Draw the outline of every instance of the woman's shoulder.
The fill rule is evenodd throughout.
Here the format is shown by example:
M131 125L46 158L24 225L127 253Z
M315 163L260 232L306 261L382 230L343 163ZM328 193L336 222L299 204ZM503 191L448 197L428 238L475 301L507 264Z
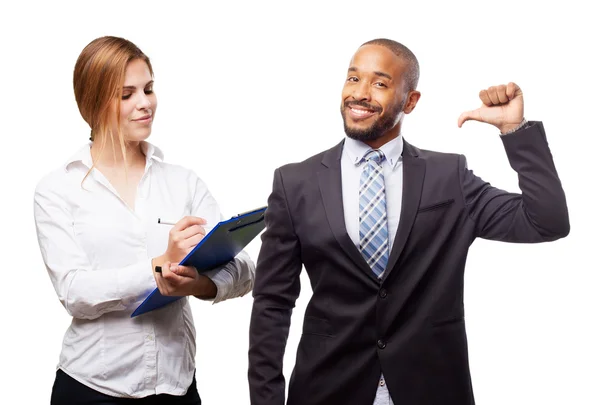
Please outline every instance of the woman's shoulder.
M147 141L143 141L141 146L144 154L146 155L147 159L152 161L152 165L158 166L163 174L170 176L175 176L179 177L183 176L187 176L191 177L196 176L193 170L181 164L178 164L165 160L165 156L161 148L160 148L154 144Z
M72 184L79 184L83 179L86 172L85 165L88 164L87 160L89 156L89 143L79 149L67 159L44 174L38 181L35 188L36 192L47 192L52 191L56 192L64 189Z
M64 166L60 166L43 175L37 183L34 190L34 201L38 202L51 200L52 202L64 204L67 200L67 195L69 195L70 185L73 182L70 177Z
M157 166L160 170L161 175L166 177L171 180L179 181L186 180L196 183L195 182L199 180L199 177L194 170L184 164L176 163L166 160L163 151L155 145L145 141L142 145L143 150L147 157L147 159L151 159L153 165Z
M198 181L199 177L194 170L184 165L175 163L167 162L163 160L152 162L160 167L162 173L169 178L173 178L175 179L182 180L186 179L193 182Z

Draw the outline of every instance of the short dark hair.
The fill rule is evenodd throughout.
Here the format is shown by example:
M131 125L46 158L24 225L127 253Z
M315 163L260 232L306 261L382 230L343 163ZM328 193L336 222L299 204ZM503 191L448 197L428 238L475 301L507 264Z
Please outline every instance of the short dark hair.
M396 55L405 60L408 64L407 70L405 74L405 78L407 82L409 91L416 89L418 83L420 72L418 60L412 51L404 45L392 40L384 38L377 38L364 43L360 46L369 45L380 45L385 47L392 51Z

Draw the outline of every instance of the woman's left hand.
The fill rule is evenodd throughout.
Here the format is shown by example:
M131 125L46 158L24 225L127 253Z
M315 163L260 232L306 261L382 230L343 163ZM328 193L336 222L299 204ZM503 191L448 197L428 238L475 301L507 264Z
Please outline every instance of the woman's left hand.
M154 274L158 289L163 296L186 296L193 295L203 299L215 298L217 291L216 286L210 278L200 274L194 267L181 266L167 262L161 266L161 272L155 272Z

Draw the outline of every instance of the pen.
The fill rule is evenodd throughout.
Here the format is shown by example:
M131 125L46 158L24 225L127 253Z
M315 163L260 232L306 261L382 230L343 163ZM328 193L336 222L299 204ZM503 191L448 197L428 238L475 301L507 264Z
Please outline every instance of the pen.
M166 219L158 218L158 223L160 224L171 225L175 225L178 221ZM208 228L208 224L201 225L206 229Z

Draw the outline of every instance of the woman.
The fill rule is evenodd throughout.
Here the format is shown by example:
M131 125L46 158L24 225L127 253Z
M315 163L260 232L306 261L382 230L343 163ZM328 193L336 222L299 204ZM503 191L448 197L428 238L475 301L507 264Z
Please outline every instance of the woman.
M162 151L144 140L149 137L156 112L157 100L153 90L153 71L148 57L132 43L122 38L101 37L87 45L77 60L74 71L75 96L81 115L91 128L91 140L60 168L47 175L37 186L34 199L34 213L41 253L59 299L73 320L65 335L52 394L51 404L118 404L130 402L160 404L201 404L195 382L195 332L188 298L181 299L165 307L134 318L130 317L133 311L156 286L165 295L191 295L216 302L246 294L253 288L254 264L244 252L225 266L200 276L194 269L175 265L206 235L205 224L215 225L221 218L219 207L203 182L191 170L162 162ZM156 223L159 217L183 218L172 227ZM162 266L162 273L152 271L156 266Z

